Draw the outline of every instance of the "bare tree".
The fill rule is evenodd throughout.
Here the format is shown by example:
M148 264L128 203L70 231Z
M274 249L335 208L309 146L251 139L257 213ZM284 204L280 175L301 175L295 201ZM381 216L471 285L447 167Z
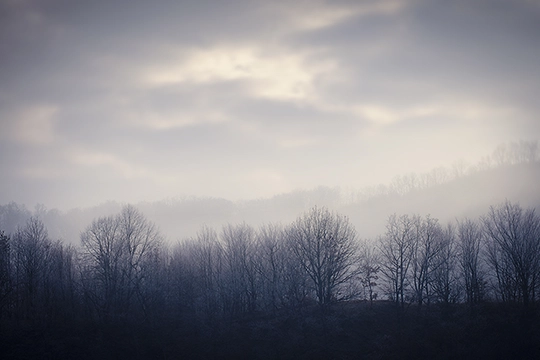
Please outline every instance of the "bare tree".
M201 303L204 307L204 312L209 319L213 319L217 315L219 308L219 285L222 278L222 248L215 230L205 226L197 234L197 246L194 254L197 267L197 272L200 283L202 295Z
M41 220L35 217L31 217L24 227L19 227L13 238L12 243L6 249L5 244L0 243L0 247L3 247L0 264L7 272L10 296L10 307L15 310L18 318L23 320L40 321L50 323L64 320L75 314L75 283L73 277L74 271L73 260L75 256L75 249L69 246L65 246L59 241L54 242L50 240L45 226Z
M487 263L491 271L488 274L491 289L492 289L496 299L505 302L514 302L518 301L518 286L515 280L513 266L509 257L504 254L500 246L494 241L486 236L486 257Z
M223 250L226 279L227 304L231 314L237 314L249 311L250 312L256 311L259 292L258 285L258 277L255 252L255 232L253 228L244 223L239 225L230 225L224 226L221 235L221 240L223 244Z
M43 293L44 289L44 280L47 274L47 266L51 245L51 241L49 240L47 230L42 222L37 218L31 217L24 227L18 229L13 238L14 268L14 278L17 289L17 304L23 317L35 319L40 313L40 308L42 304L39 300Z
M295 221L291 227L288 234L292 242L293 250L299 265L309 277L319 304L324 306L338 299L339 288L354 277L355 273L357 244L356 243L356 231L349 222L348 218L338 214L332 213L327 209L314 207Z
M268 224L261 227L257 234L257 269L259 274L262 300L263 307L273 312L280 308L294 309L303 304L308 295L308 279L306 274L298 265L293 249L293 244L287 237L287 232L280 224Z
M438 250L435 255L434 264L430 281L434 297L437 301L447 305L458 301L460 296L460 278L457 267L457 257L458 251L455 239L455 228L453 224L449 224L446 228L441 230L438 246Z
M175 308L186 308L195 313L203 320L211 321L216 318L221 308L220 303L221 289L224 281L223 276L223 250L214 229L204 226L197 234L195 238L191 238L179 244L174 250L171 262L171 275L172 281L171 286L174 290L173 298L176 298Z
M531 301L535 301L540 271L540 220L533 209L524 210L517 204L506 202L498 206L490 208L490 212L483 219L484 229L490 241L489 261L496 274L500 291L504 299L521 301L526 309Z
M390 298L397 304L403 307L405 303L405 294L408 283L409 270L414 256L416 245L416 224L418 221L418 217L411 217L404 215L399 217L395 214L389 217L386 227L386 234L380 238L378 246L381 256L381 271L387 281Z
M371 305L377 297L375 290L378 284L377 282L379 278L378 274L381 268L380 261L381 261L379 252L373 245L366 242L363 242L361 246L359 258L359 277L365 294L364 297L369 300Z
M484 285L485 281L481 263L481 252L484 235L482 229L478 223L469 219L465 219L462 221L458 222L457 230L458 244L458 251L459 265L461 274L460 278L462 279L465 290L465 298L467 303L472 307L483 299L484 291Z
M4 317L9 304L13 289L11 269L11 260L10 237L6 235L3 231L0 231L0 319Z
M118 224L113 216L98 218L81 234L83 265L83 274L82 279L86 296L97 309L103 317L108 317L110 313L114 311L121 306L119 298L120 286L122 279L121 260L124 247L120 238L119 233Z
M87 294L92 302L103 316L122 315L128 312L135 296L141 294L141 284L151 265L152 256L161 243L161 236L153 223L149 222L141 213L132 206L128 205L116 216L103 217L96 220L81 234L83 265L83 281L86 286Z
M415 301L420 307L426 301L430 302L432 286L433 273L439 266L440 254L442 247L442 229L437 219L428 216L424 219L415 216L414 226L416 234L413 238L413 258L411 270L411 275Z
M155 257L162 244L162 237L155 224L147 220L144 215L131 205L126 205L116 219L118 225L120 240L124 248L122 252L122 275L124 279L122 284L126 287L124 291L128 305L136 294L140 298L145 290L142 287L144 279L154 270L155 261Z
M285 287L286 255L286 251L284 237L284 231L282 227L276 224L268 224L261 227L257 235L257 239L258 257L259 259L257 268L262 281L262 290L266 307L273 311L277 310L278 307L283 304L286 292Z
M76 249L70 245L65 246L61 241L56 241L51 243L45 267L44 286L44 293L41 300L43 305L49 316L49 320L54 321L63 321L74 316L77 313L76 304L77 299L74 274L75 274L75 269Z
M169 250L167 246L163 245L160 241L158 246L153 246L144 257L140 271L141 276L136 290L136 297L145 320L161 320L167 316L167 292L168 280Z
M197 251L199 245L195 239L191 238L180 242L173 248L170 261L168 268L168 296L170 301L171 313L178 317L184 317L190 314L195 314L198 310L196 306L199 299L200 283L197 278L197 259L194 255Z

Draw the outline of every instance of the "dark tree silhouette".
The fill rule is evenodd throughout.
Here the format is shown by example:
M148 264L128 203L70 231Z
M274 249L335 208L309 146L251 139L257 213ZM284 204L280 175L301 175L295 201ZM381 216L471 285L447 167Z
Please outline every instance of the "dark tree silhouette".
M404 215L398 217L394 214L388 218L386 234L379 239L379 250L381 254L381 271L387 281L389 297L396 303L403 307L405 303L406 288L409 286L408 282L409 270L413 261L416 248L416 225L418 221L418 217L411 217Z
M495 207L491 207L489 213L482 219L486 234L490 241L489 254L489 261L497 277L500 293L504 300L512 300L521 302L527 308L530 302L535 301L540 273L540 220L533 208L524 210L518 205L507 201Z
M106 319L112 316L122 316L130 312L135 298L143 293L142 285L146 275L152 270L153 258L161 243L161 236L153 223L149 222L141 213L132 206L127 205L117 216L103 217L94 221L81 235L83 265L83 282L87 297L101 316Z
M373 302L379 296L375 290L378 285L379 273L381 268L380 262L381 262L380 254L376 248L364 241L361 246L359 258L359 278L365 293L364 297L368 299L372 306Z
M47 230L39 218L31 217L24 227L18 229L13 238L14 264L14 281L17 289L16 300L16 305L19 310L18 315L25 319L36 319L42 315L43 295L46 290L45 284L48 274L52 242L49 240Z
M288 233L297 262L310 278L319 305L326 305L338 299L339 287L351 280L355 274L357 244L356 239L356 231L349 222L348 218L331 212L327 209L315 207L297 219L290 228Z
M481 251L484 238L484 234L480 225L476 222L470 219L464 219L458 223L457 231L459 264L461 276L460 277L463 283L465 292L465 301L472 307L480 302L483 298L485 294L485 275L483 269L481 255Z
M5 312L6 312L13 289L13 285L11 279L11 260L10 237L6 235L3 231L0 231L0 319L6 316Z

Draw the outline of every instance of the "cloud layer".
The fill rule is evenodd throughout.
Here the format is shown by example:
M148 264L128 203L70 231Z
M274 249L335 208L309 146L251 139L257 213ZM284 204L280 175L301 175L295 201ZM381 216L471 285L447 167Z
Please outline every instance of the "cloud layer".
M474 161L504 141L536 139L540 133L539 109L540 71L537 64L540 57L540 4L536 1L328 1L162 1L158 3L110 1L77 2L56 0L39 1L7 0L0 3L0 161L1 173L0 202L40 203L65 208L112 200L125 201L155 200L184 194L231 198L253 198L322 185L355 188L387 181L394 175L414 171L420 172L461 159Z

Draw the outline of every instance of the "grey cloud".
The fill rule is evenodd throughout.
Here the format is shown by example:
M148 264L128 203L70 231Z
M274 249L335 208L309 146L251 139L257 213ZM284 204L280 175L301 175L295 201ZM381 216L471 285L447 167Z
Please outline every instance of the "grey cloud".
M526 138L540 131L537 119L540 76L537 64L540 50L536 44L540 32L539 7L531 2L485 1L411 1L395 11L349 16L323 26L299 26L302 6L313 6L317 15L333 6L354 7L357 2L277 3L241 1L168 1L159 3L104 1L28 1L3 4L0 21L0 110L3 130L18 121L18 111L38 106L54 106L54 143L29 146L13 140L2 144L1 169L10 173L2 186L0 201L41 199L66 204L99 202L110 198L129 199L130 195L149 198L188 193L229 197L257 194L263 186L270 192L270 178L278 190L308 187L382 181L402 170L412 171L439 163L438 156L449 160L470 152L472 156L488 151L507 136ZM226 73L204 78L206 67L195 77L154 84L145 83L140 77L148 68L180 66L192 50L216 49L225 52L243 51L252 56L253 67L228 78ZM299 97L289 96L295 84L270 81L291 76L285 69L269 66L289 56L280 66L306 72ZM482 144L451 151L451 144L462 140L463 135ZM250 76L249 70L273 72L263 79ZM423 156L414 147L426 146L433 150ZM46 169L57 173L58 182L45 176ZM31 178L24 170L33 167L37 178ZM232 59L227 67L243 66ZM286 96L275 96L281 89Z

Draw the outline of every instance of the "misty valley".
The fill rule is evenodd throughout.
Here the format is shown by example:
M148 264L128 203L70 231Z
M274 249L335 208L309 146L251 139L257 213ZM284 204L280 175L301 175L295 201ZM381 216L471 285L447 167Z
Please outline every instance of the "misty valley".
M522 156L529 143L499 153L499 161L420 186L415 184L413 174L348 201L338 201L333 189L318 188L314 191L239 204L217 199L193 199L151 204L126 205L110 203L98 208L61 213L38 205L33 212L15 203L0 206L0 353L1 359L181 359L398 359L511 359L540 357L540 323L538 302L540 287L540 199L537 186L540 180L540 164L536 147L530 156ZM190 235L173 237L174 225L166 224L166 236L159 223L182 223L186 218L199 227ZM72 234L83 219L87 219L74 239Z
M177 0L155 1L133 0L0 0L0 360L63 359L92 360L137 359L337 359L540 359L540 42L540 0Z

